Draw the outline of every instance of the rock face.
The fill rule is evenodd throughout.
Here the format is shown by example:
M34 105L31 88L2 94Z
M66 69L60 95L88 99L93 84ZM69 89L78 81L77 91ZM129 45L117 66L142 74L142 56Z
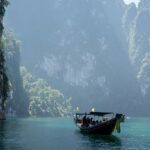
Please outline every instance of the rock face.
M3 46L5 53L6 63L7 71L7 75L9 79L10 85L10 92L7 103L6 108L6 110L9 114L10 112L14 114L14 113L18 116L27 116L28 114L28 98L26 93L23 87L22 79L20 73L20 43L14 36L13 32L5 28L3 35Z
M122 17L126 8L122 1L109 1L105 0L101 1L98 0L94 1L68 1L66 0L59 3L59 5L54 9L52 14L56 14L55 18L62 18L60 19L56 19L52 24L53 31L49 34L49 49L43 52L43 60L39 63L37 75L43 70L50 83L59 88L61 87L66 94L71 94L74 101L74 105L79 105L83 109L88 109L96 105L98 110L103 110L122 111L128 113L133 113L131 108L135 105L137 109L140 102L140 96L139 87L131 65L128 53L124 34L122 30ZM59 25L53 28L54 24ZM135 95L138 97L135 102Z
M146 115L149 111L149 107L150 103L149 101L150 93L150 29L149 31L150 23L150 1L148 0L141 0L141 1L138 8L136 8L132 5L130 5L126 11L124 18L126 18L124 24L126 35L128 42L128 52L130 60L131 63L134 69L134 71L136 75L137 80L140 86L142 96L141 100L142 98L141 108L143 105L143 109L144 107Z
M106 111L119 111L134 115L144 115L149 113L148 103L149 105L148 99L150 96L150 80L149 76L150 72L150 32L149 28L150 24L149 18L150 8L150 0L142 0L138 8L133 4L126 6L122 0L71 0L47 0L41 5L41 1L33 0L32 2L24 1L17 1L16 4L21 10L27 5L29 10L24 13L19 12L18 18L19 22L15 24L22 34L23 36L23 49L22 54L23 62L32 73L39 77L45 78L53 87L63 91L64 95L72 98L74 106L80 106L82 110L88 110L92 107L96 107L97 110ZM35 5L37 7L29 7ZM34 22L32 21L34 17Z
M2 24L4 13L5 15L5 6L7 5L7 1L5 0L0 0L0 120L3 119L5 119L5 111L4 104L7 97L8 83L8 79L6 74L5 65L5 61L3 47L1 37L2 39L3 27L3 22Z
M37 53L32 60L24 57L24 59L28 59L30 63L29 67L35 74L43 77L55 87L62 90L67 95L73 97L74 106L80 105L82 109L88 109L96 105L98 110L103 110L122 111L132 113L132 106L136 106L138 108L140 94L137 81L132 68L128 54L127 45L122 27L122 17L127 6L122 1L114 0L113 1L105 0L84 1L80 0L65 0L61 1L57 0L52 0L51 2L47 2L41 6L42 11L40 12L43 17L35 23L41 27L45 17L47 20L47 27L42 27L41 32L32 32L33 40L37 39L37 49L32 49L30 54ZM138 98L134 102L135 94ZM49 12L44 12L44 7ZM48 39L47 43L44 41ZM30 8L28 12L30 14ZM32 69L34 65L35 69ZM36 5L38 5L37 1Z

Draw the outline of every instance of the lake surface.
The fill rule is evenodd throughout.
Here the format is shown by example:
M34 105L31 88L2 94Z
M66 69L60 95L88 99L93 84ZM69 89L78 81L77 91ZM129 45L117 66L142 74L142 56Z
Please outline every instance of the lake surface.
M128 119L120 125L122 130L120 134L115 133L111 136L98 136L81 134L74 124L72 118L30 118L22 119L14 118L13 119L9 119L0 122L0 150L150 150L150 118L132 118Z

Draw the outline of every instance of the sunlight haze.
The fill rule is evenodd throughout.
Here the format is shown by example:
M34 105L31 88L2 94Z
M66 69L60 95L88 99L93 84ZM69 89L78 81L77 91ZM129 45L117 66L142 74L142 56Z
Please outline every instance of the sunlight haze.
M134 2L137 6L140 1L141 0L139 0L125 0L123 1L127 4Z

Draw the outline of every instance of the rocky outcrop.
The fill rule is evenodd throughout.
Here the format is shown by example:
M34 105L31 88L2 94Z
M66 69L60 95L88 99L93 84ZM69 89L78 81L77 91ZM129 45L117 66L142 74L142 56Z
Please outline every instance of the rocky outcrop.
M146 115L147 113L148 115L149 108L148 106L150 105L149 101L150 91L150 46L150 29L149 31L150 23L150 1L148 0L141 0L141 1L138 8L135 8L135 6L131 5L126 9L126 14L124 15L125 23L124 21L125 28L124 28L128 42L128 52L131 64L132 64L136 77L140 87L142 96L141 99L142 99L141 106L142 110L144 110Z
M5 102L7 97L8 87L8 79L6 74L5 65L5 61L3 47L2 39L1 38L2 38L3 30L3 19L5 12L5 6L7 6L8 2L5 0L0 0L0 121L1 119L5 119Z
M132 106L136 106L137 110L140 102L140 89L128 56L128 48L122 28L122 17L127 7L122 1L114 0L113 1L105 0L84 1L80 0L65 0L61 1L57 0L52 0L48 6L49 2L47 2L48 8L44 5L43 7L47 8L48 13L40 12L46 17L47 23L51 26L42 28L41 34L44 37L36 38L39 36L39 32L32 34L37 40L36 45L37 49L32 49L32 53L37 53L35 59L29 60L30 66L35 66L36 69L31 68L32 72L39 76L47 79L47 80L52 86L62 90L65 94L73 97L74 106L79 105L85 110L97 105L99 110L123 111L127 113L134 113ZM35 24L40 24L44 21L41 20ZM48 39L47 43L43 40ZM135 102L135 96L138 97Z
M28 6L28 10L26 13L31 15L20 14L17 19L21 22L20 27L16 24L15 28L19 29L23 36L23 49L22 54L23 58L23 62L32 73L37 76L46 79L52 87L56 88L63 92L66 96L74 98L72 100L75 106L80 106L82 110L86 110L97 105L97 110L108 111L119 111L134 115L144 115L149 113L149 103L148 99L150 95L150 78L149 80L150 57L149 51L150 41L149 18L150 0L142 0L137 8L133 3L130 5L125 5L123 0L83 0L47 0L42 4L36 0L29 3L26 1L18 1L19 8L22 10L21 6ZM30 7L30 5L35 5L36 2L36 7ZM34 23L32 20L34 16Z
M13 32L8 29L5 28L3 35L3 49L4 47L6 61L7 73L9 79L10 85L10 92L7 103L6 108L7 112L10 113L15 114L18 116L27 116L28 114L28 110L29 104L27 95L23 87L22 79L20 73L20 41L17 40L14 35Z

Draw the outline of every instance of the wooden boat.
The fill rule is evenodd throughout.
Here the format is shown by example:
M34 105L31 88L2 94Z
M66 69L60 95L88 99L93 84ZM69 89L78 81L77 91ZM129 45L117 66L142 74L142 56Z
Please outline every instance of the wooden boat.
M91 112L89 113L76 113L74 117L74 121L76 125L80 130L81 132L88 133L104 135L111 135L113 131L117 130L117 132L120 132L120 123L122 122L122 118L125 116L122 114L116 114L109 112Z

